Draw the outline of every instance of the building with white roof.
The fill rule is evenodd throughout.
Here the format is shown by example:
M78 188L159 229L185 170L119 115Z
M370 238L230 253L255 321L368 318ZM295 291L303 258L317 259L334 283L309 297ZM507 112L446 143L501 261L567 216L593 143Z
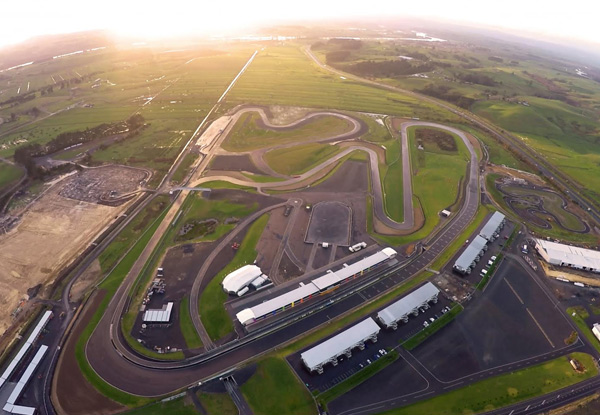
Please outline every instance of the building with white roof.
M248 286L254 281L259 278L268 279L268 277L262 273L261 269L256 265L252 264L250 265L246 265L232 272L225 277L222 283L223 290L230 294L236 294Z
M439 291L431 282L427 283L379 312L376 318L387 328L397 329L397 325L399 321L408 322L409 314L418 315L420 308L429 309L429 302L437 303Z
M146 310L143 316L143 322L148 323L169 323L173 306L173 302L169 302L161 309L152 309Z
M358 348L362 351L365 347L365 342L369 340L374 343L377 342L377 338L380 328L371 317L355 325L306 351L301 354L301 360L310 372L315 371L321 375L323 372L323 368L328 362L337 367L338 362L337 358L343 355L349 358L352 354L352 348Z
M306 284L301 283L299 287L251 307L238 312L236 316L241 323L246 326L257 321L294 307L310 299L314 296L336 287L341 284L359 277L388 260L396 256L396 251L391 248L386 248L349 265L345 264L343 268L335 271L329 270L323 275Z
M453 269L463 274L470 274L471 270L476 264L487 249L487 240L481 236L477 235L473 240L461 254L457 259L454 264Z
M505 215L500 212L495 212L486 223L480 231L479 235L489 241L495 240L498 236L499 232L503 227L505 223Z
M594 323L592 329L592 331L596 338L600 341L600 324L596 323Z
M550 264L560 266L564 266L591 272L600 273L600 252L593 250L542 240L544 239L536 239L535 244L536 250L543 259Z

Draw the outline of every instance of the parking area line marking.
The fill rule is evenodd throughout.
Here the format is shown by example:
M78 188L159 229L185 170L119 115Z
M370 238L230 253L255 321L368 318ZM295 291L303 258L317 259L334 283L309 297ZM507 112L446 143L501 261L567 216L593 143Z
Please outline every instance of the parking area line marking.
M504 281L507 284L511 290L521 303L522 304L524 305L524 302L513 287L505 278Z
M540 330L546 338L552 347L553 348L555 348L555 346L546 333L540 324L527 307L526 309L529 314Z

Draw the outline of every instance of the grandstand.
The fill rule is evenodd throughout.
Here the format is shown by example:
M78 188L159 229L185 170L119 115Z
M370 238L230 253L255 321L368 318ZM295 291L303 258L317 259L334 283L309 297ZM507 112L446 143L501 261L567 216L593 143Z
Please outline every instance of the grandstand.
M391 248L386 248L375 253L352 264L345 266L339 270L335 271L330 271L306 284L302 284L297 288L281 295L249 308L244 309L236 314L237 319L245 326L296 306L309 300L315 296L326 292L342 284L361 276L385 262L395 257L397 253Z

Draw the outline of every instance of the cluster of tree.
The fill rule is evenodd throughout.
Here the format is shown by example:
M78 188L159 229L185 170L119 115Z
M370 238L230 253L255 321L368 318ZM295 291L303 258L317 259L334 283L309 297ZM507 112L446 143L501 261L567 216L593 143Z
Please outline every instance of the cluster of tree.
M333 38L328 40L328 46L333 46L341 49L352 50L356 50L360 49L363 45L362 41L358 39L344 38Z
M430 63L426 63L414 65L405 60L372 61L370 60L356 63L345 68L349 72L353 73L359 76L376 77L386 77L390 78L395 76L410 75L424 72L428 72L434 69L434 65Z
M141 114L136 114L125 121L116 123L106 123L81 131L73 131L61 133L44 145L36 143L26 145L16 149L14 156L15 161L25 166L30 174L36 176L36 167L34 158L50 154L67 148L76 145L111 136L128 132L127 138L134 136L144 124L144 118Z
M505 61L501 58L497 56L490 56L489 55L488 60L493 61L500 63L504 62Z
M458 92L445 85L440 85L430 84L417 92L447 101L456 105L462 108L469 109L476 99L464 96Z
M346 60L351 56L351 51L347 50L338 50L334 51L328 52L326 54L326 61L329 65L330 64L347 61Z
M9 105L12 107L19 105L19 104L27 102L31 100L35 99L36 96L35 91L21 95L18 95L11 97L4 101L0 102L0 106Z
M490 86L496 86L497 82L491 77L487 75L479 73L469 72L471 73L459 73L455 74L456 78L462 81L481 85Z

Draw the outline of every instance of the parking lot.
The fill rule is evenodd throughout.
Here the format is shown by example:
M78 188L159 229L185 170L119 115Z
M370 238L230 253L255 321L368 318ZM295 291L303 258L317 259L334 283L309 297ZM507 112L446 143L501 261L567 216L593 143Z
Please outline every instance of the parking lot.
M407 323L400 322L397 330L381 329L377 343L365 342L365 350L352 349L352 357L348 358L344 356L338 358L338 366L330 364L324 365L324 374L310 373L301 361L300 355L307 350L348 328L348 326L326 338L324 338L287 358L289 362L299 376L311 391L316 390L322 392L332 387L346 379L380 358L382 354L380 350L383 349L388 351L398 347L402 342L411 337L423 329L425 323L430 324L432 319L434 320L443 314L442 310L451 306L451 302L440 294L437 305L430 303L430 308L421 312L416 316L411 315ZM420 377L404 360L400 359L391 365L402 369L408 377L405 382L417 382ZM375 318L376 312L370 316ZM400 297L393 300L397 301Z
M518 262L505 258L484 293L469 304L463 313L459 314L453 323L436 333L435 338L430 338L411 353L442 381L450 381L480 371L521 360L535 357L548 352L555 351L565 346L564 340L570 335L572 329L565 317L553 304L536 282Z

